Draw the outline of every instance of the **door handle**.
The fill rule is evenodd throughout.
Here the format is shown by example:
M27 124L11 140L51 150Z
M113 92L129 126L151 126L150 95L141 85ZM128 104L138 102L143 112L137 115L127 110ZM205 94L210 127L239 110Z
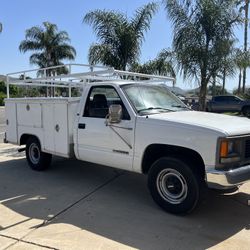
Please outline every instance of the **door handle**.
M78 129L85 129L86 125L81 123L78 124Z

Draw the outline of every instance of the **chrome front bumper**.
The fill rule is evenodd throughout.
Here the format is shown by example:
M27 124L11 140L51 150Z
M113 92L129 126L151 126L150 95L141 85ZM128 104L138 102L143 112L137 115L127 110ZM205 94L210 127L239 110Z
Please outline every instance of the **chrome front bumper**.
M209 188L220 189L226 189L234 187L244 183L248 181L250 181L250 165L248 165L239 168L227 171L221 171L213 169L206 172L206 176L207 184Z

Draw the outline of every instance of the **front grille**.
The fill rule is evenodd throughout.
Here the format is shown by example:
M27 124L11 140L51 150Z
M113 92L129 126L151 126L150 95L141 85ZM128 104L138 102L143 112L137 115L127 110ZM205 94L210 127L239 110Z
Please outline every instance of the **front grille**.
M246 140L245 143L245 158L250 158L250 140Z

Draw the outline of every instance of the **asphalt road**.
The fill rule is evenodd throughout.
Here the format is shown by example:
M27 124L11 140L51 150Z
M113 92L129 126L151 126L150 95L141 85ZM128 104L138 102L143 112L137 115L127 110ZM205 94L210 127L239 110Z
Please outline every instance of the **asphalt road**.
M152 250L165 249L249 249L250 243L250 207L247 202L250 198L250 183L243 185L238 192L231 195L222 195L209 190L200 205L193 213L187 216L175 216L162 211L153 201L147 189L147 181L145 176L73 160L68 160L54 157L52 166L46 172L35 172L28 168L23 152L17 153L16 147L6 144L0 144L0 249L33 249L89 249L147 249Z
M2 107L0 107L0 142L2 142L4 137L5 127L5 109Z

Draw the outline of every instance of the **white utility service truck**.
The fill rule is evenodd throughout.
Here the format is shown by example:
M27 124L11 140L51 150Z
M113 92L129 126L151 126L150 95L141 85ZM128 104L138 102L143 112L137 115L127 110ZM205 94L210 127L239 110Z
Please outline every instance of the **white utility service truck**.
M62 66L46 68L34 72L39 75L31 79L27 77L32 71L23 71L7 75L6 122L7 126L5 142L21 145L26 145L26 155L29 166L33 169L38 171L46 169L50 165L52 155L62 156L66 158L75 157L76 159L144 174L148 176L148 186L153 198L157 204L167 211L176 214L191 212L196 206L200 198L204 186L215 189L228 190L236 187L245 182L250 180L250 122L248 118L192 111L166 88L166 82L171 83L174 79L166 77L134 73L107 68L85 65L70 64ZM12 85L51 89L50 93L56 93L58 88L67 88L68 97L10 98L8 87ZM71 97L72 88L81 88L81 97ZM68 68L68 74L60 74L62 67ZM22 75L22 81L16 76ZM78 66L78 70L72 70ZM79 69L81 67L88 70Z

